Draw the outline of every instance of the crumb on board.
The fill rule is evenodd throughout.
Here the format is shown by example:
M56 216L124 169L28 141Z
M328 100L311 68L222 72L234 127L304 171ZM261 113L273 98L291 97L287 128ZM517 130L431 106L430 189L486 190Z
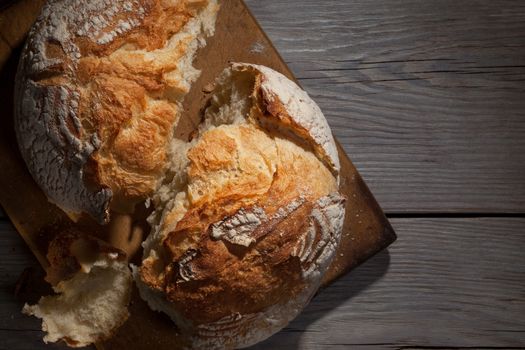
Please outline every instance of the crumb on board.
M251 46L250 51L252 53L260 53L264 52L266 48L265 45L259 42L256 42Z

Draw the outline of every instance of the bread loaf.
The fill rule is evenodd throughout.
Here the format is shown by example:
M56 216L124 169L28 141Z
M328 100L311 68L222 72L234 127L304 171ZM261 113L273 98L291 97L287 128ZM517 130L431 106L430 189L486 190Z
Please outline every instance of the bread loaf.
M32 175L49 199L74 218L83 213L88 213L102 223L108 221L110 209L123 213L133 212L134 205L152 195L163 178L168 159L167 153L173 134L173 129L180 116L181 102L200 72L191 65L197 49L205 44L205 38L213 34L218 6L215 0L49 0L30 33L19 66L16 84L15 126L20 150Z
M134 277L142 296L153 309L168 314L194 348L238 348L253 345L281 329L301 311L315 293L339 243L345 211L345 199L339 192L339 159L333 136L320 108L295 83L270 68L249 64L235 63L221 74L192 140L176 140L172 133L181 115L181 102L200 73L191 65L195 53L213 33L218 6L216 0L91 0L50 0L31 32L17 74L15 124L20 150L33 177L50 199L73 218L86 212L102 223L108 223L110 211L130 214L138 201L151 200L155 209L149 219L152 230L145 243L142 264L134 268ZM127 318L130 272L117 253L96 253L91 268L78 271L56 262L49 276L60 296L43 298L38 306L27 306L24 311L42 318L48 341L65 340L70 346L81 346L106 338ZM93 298L82 296L82 287L94 288ZM74 254L61 253L60 257L69 262ZM66 246L77 239L70 239L56 247ZM66 273L66 277L53 278L56 272Z
M153 309L167 313L181 329L189 335L195 348L239 348L255 344L281 329L299 313L316 291L323 275L331 262L340 238L344 216L344 199L338 192L339 164L334 141L326 120L317 106L302 89L279 73L265 67L247 64L235 64L218 79L218 86L196 135L190 143L179 145L171 182L165 183L155 195L156 211L150 219L153 230L144 245L145 251L142 266L134 271L142 295Z

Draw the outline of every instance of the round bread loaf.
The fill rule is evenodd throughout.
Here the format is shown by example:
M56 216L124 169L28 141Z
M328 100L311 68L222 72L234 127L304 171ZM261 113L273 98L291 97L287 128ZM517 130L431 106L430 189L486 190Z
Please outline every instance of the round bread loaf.
M218 6L215 0L49 0L30 33L20 62L16 85L15 127L21 152L32 175L49 199L74 218L85 211L102 223L108 221L109 209L124 213L132 212L135 204L145 199L155 191L163 177L168 161L168 151L174 127L180 115L181 101L200 73L191 64L197 49L205 44L205 38L213 33Z
M247 64L233 64L220 77L199 129L191 142L181 143L174 153L179 155L172 165L172 181L166 181L155 195L156 210L150 218L153 230L144 245L145 250L142 266L135 270L135 278L142 296L153 309L167 313L184 333L188 334L194 348L238 348L252 345L268 337L282 328L300 312L314 294L335 253L341 234L345 210L345 200L338 192L339 163L335 143L326 120L318 107L302 89L279 73L265 67Z

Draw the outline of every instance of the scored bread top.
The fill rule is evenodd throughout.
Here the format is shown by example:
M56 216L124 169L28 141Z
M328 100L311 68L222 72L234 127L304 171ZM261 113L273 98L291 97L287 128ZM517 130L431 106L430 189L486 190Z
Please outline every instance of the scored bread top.
M143 262L144 277L156 287L162 288L184 316L200 323L206 323L227 316L232 312L254 312L277 302L282 298L288 299L302 289L300 259L291 259L292 252L304 244L301 239L307 230L308 218L317 199L337 191L337 184L330 172L313 154L284 139L274 138L252 125L229 125L215 128L205 133L199 141L188 153L189 157L186 211L174 230L168 233L161 248L169 261L177 262L180 269L173 269L171 265L167 265L161 279L150 264L160 264L158 260L150 259ZM206 293L195 286L206 280ZM181 213L176 210L169 213L166 220Z
M205 43L203 39L213 33L218 6L216 0L51 0L46 5L30 33L19 67L16 88L15 125L21 152L32 175L51 201L55 203L73 217L83 212L88 213L101 222L107 221L110 208L122 212L132 212L135 203L151 195L162 178L167 162L167 150L171 141L174 126L180 115L180 102L200 73L190 65L197 49Z
M269 336L283 327L298 314L316 290L334 254L340 238L345 210L345 200L338 192L339 165L334 141L327 123L319 109L303 90L279 73L264 67L245 64L234 64L219 77L215 91L204 113L204 118L193 140L171 151L179 155L172 182L164 185L156 202L157 209L150 219L153 230L144 245L144 259L135 276L141 293L153 309L165 312L185 331L191 332L195 348L235 348L252 344Z

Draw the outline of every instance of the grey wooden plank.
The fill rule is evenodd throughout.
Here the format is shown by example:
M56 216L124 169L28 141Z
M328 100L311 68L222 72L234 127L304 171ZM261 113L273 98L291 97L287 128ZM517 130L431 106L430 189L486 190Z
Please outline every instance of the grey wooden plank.
M368 349L441 346L446 347L525 347L525 256L522 251L525 244L525 219L513 218L471 218L467 219L393 219L393 224L399 236L398 240L388 251L384 251L320 293L300 316L282 332L260 345L255 349L341 349L350 347ZM19 349L45 349L38 345L38 321L20 314L22 302L13 296L12 287L25 266L36 266L36 262L12 228L5 222L0 224L0 333L0 348Z
M525 257L522 250L525 245L525 219L472 218L468 219L393 219L392 223L398 234L398 240L389 250L378 255L320 294L296 321L279 334L261 345L260 349L273 347L286 348L316 349L371 348L398 349L408 347L501 347L525 347Z
M38 267L38 263L19 235L9 223L5 221L0 221L0 299L0 308L1 312L0 323L0 330L16 329L11 326L14 325L20 326L26 329L38 329L38 322L32 322L29 318L21 316L20 311L23 304L14 297L15 287L20 276L26 267Z
M40 330L40 322L36 319L22 315L21 310L24 303L21 299L15 296L15 289L20 276L25 269L30 267L39 268L38 263L21 238L12 227L11 224L5 221L0 221L0 330L0 349L36 349L42 346L42 338L43 334Z
M415 0L335 0L329 1L247 0L248 5L305 88L322 107L336 135L367 182L386 212L525 212L525 102L525 1L438 0L430 2Z

